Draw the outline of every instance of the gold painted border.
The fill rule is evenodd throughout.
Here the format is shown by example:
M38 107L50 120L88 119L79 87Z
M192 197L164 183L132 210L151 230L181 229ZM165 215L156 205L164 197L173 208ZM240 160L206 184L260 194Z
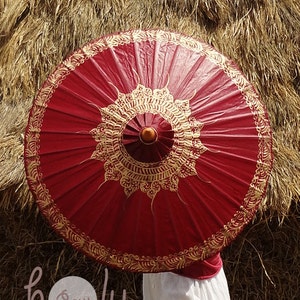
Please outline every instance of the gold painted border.
M87 44L67 58L48 78L38 93L31 110L25 136L25 147L24 152L26 173L29 186L36 197L40 209L55 230L73 245L77 249L99 261L118 268L136 272L157 272L181 268L196 260L203 259L219 251L230 243L253 217L262 198L264 196L272 164L272 142L270 125L264 108L252 86L231 61L209 46L192 38L178 33L159 30L133 30L127 32L105 36ZM47 104L55 90L66 77L71 72L89 58L106 49L133 42L141 42L148 40L159 41L172 43L206 55L209 59L223 69L237 86L244 96L245 100L252 112L256 125L259 141L259 150L256 171L242 205L230 221L223 228L201 244L179 252L165 256L152 257L148 256L141 256L129 253L122 253L99 244L77 228L66 219L56 206L46 186L43 182L43 175L40 170L39 145L39 138L44 114L47 108Z

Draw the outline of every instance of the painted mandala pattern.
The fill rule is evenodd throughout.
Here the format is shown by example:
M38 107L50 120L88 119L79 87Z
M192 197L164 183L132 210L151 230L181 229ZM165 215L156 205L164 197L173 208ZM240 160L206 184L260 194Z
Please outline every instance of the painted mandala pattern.
M157 193L162 189L168 190L176 192L180 178L196 175L195 163L202 153L208 149L200 142L200 134L203 124L191 116L191 111L188 100L174 100L167 87L160 89L151 89L139 84L132 92L127 94L119 93L118 98L114 103L104 108L100 108L101 118L101 123L90 132L97 143L96 149L91 156L92 159L96 159L104 162L105 174L105 181L112 180L119 181L127 197L136 191L140 190L148 195L149 198L154 199ZM147 163L139 161L133 158L126 150L123 143L123 132L126 126L135 116L144 114L149 113L160 116L170 124L174 133L171 151L160 161Z

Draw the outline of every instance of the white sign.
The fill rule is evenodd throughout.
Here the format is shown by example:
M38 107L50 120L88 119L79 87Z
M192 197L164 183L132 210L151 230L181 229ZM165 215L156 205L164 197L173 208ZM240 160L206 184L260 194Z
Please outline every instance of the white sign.
M97 296L95 291L92 285L86 280L80 277L74 276L69 276L62 279L55 283L50 292L48 300L97 300Z

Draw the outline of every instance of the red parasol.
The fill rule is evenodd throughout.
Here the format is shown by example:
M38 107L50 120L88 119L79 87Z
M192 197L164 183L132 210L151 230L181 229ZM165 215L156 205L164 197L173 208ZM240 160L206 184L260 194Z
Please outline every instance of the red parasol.
M25 164L28 183L37 200L40 208L55 230L75 247L102 263L132 271L153 272L181 268L197 260L206 258L222 249L233 239L252 218L265 192L272 162L271 143L271 132L267 115L255 90L233 63L208 45L189 37L180 34L158 30L136 30L103 37L89 43L66 59L49 77L40 90L32 107L26 132L25 149Z

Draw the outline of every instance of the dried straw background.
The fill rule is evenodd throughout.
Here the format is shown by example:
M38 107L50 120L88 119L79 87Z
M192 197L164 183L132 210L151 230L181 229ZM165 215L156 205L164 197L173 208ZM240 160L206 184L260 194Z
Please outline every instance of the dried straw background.
M298 205L300 190L300 128L299 124L300 84L300 5L298 0L139 0L44 0L0 0L0 227L0 299L28 299L24 288L34 267L43 266L44 274L38 286L46 296L55 282L64 276L75 275L84 277L94 285L100 299L104 277L104 266L98 265L78 253L53 233L39 213L26 184L23 162L23 135L30 107L36 92L50 72L71 52L90 40L104 34L135 28L162 28L175 30L204 40L238 63L248 78L256 87L269 112L274 135L274 166L266 198L255 221L246 228L241 236L223 252L225 269L233 299L300 299L300 229ZM127 299L141 299L141 275L109 270L109 289L115 289L115 299L121 299L122 289L127 289Z

